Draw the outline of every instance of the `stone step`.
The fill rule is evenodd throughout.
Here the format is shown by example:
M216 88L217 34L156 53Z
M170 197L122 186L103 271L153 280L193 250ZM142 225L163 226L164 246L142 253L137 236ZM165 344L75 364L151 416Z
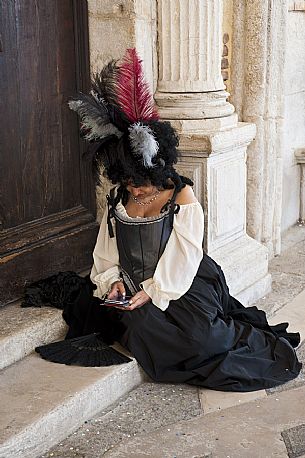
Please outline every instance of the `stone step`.
M305 385L298 388L271 395L266 398L225 409L220 413L216 411L207 415L198 416L187 421L179 421L173 424L163 426L149 433L139 434L123 440L104 454L102 458L174 458L196 458L289 458L304 457L305 450L304 441L305 405L303 401L305 394ZM99 458L99 454L87 456Z
M25 308L21 308L19 303L14 303L1 308L0 313L0 370L18 361L31 353L36 346L63 338L66 332L67 328L62 318L62 311L50 307L34 308L36 307Z
M84 367L68 366L52 363L44 360L34 353L1 371L0 376L0 390L2 398L0 422L0 458L14 457L31 458L38 457L64 438L90 418L116 401L122 396L145 380L145 375L134 359L130 363L107 367Z
M266 248L255 240L245 235L209 253L210 256L221 266L226 278L227 283L230 289L230 294L242 302L245 306L251 304L271 291L271 276L268 272L268 252Z
M305 341L305 290L304 290L292 299L293 300L277 311L269 319L270 324L274 325L280 322L289 322L288 332L300 332L301 341Z

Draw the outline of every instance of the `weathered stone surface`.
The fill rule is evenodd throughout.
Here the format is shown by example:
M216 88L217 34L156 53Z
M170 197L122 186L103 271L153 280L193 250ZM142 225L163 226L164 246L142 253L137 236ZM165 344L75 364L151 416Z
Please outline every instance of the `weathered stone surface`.
M305 274L304 263L300 261L300 255L303 259L304 255L302 247L305 236L305 227L294 226L286 233L283 239L283 255L273 258L269 264L269 271L272 276L272 292L258 301L256 305L267 313L267 316L272 316L284 306L292 301L305 287Z
M249 305L271 291L271 277L268 271L268 255L265 247L249 237L245 235L209 253L212 258L221 266L224 272L230 289L230 293L238 299L245 305Z
M296 245L289 250L284 259L280 259L279 257L275 258L272 264L272 269L279 271L286 273L297 274L305 275L305 268L304 270L305 263L305 241L301 241ZM294 261L292 264L292 258Z
M291 332L299 332L301 337L301 341L305 340L305 290L304 290L298 295L290 302L283 307L276 313L269 318L269 322L272 324L277 324L279 321L284 322L288 322L289 326L288 330Z
M225 88L221 74L222 34L222 0L216 0L212 2L205 0L178 0L174 2L167 0L159 0L158 5L158 19L159 67L157 91L155 97L160 109L160 113L163 118L174 119L200 119L227 116L233 113L234 107L226 100L228 95L224 90ZM208 32L213 29L213 33Z
M285 256L289 254L287 251L289 249L300 242L302 242L305 238L305 227L295 225L293 226L283 233L282 243L283 253Z
M101 2L97 0L88 0L89 22L90 48L90 56L91 70L94 72L99 70L111 59L118 59L122 58L127 48L136 47L136 48L144 63L144 71L147 79L152 89L156 86L156 78L154 75L156 63L156 49L155 45L156 39L156 8L153 2L143 0L111 1L109 0Z
M198 394L198 388L186 385L164 384L148 383L141 385L122 398L108 409L103 411L87 422L73 434L45 454L41 458L53 456L53 458L62 458L71 457L74 453L79 457L90 458L99 457L119 443L140 434L148 434L161 427L172 424L178 421L191 419L202 414Z
M301 166L297 166L294 150L297 148L305 148L305 94L304 90L305 54L304 44L305 36L305 16L304 11L288 12L287 22L286 63L284 71L285 81L285 86L284 90L285 98L284 131L283 177L282 230L283 231L295 223L299 218L299 213L300 201L299 197L300 189L300 178ZM303 184L305 180L305 172L303 169ZM304 192L303 206L304 208L305 192Z
M159 71L158 90L162 92L186 93L197 92L219 91L225 89L221 76L220 71L222 44L222 0L215 0L211 3L207 0L177 0L173 2L169 0L159 0L158 5L158 25L159 57ZM213 29L213 33L208 32Z
M164 427L149 435L140 435L125 441L105 454L106 458L133 457L160 457L169 458L176 457L191 458L205 456L238 458L255 457L278 457L287 458L287 451L280 432L295 425L296 421L300 424L305 424L305 404L299 401L305 396L305 386L297 389L275 394L259 400L223 410L220 414L216 412L191 420L177 423L169 428Z
M1 372L0 389L2 398L0 424L1 433L0 442L0 458L12 457L35 458L65 437L86 420L94 415L100 410L107 407L140 383L144 378L143 374L135 360L124 365L116 366L92 368L61 365L42 360L37 354L32 354Z
M284 92L284 72L286 37L287 11L287 5L285 0L275 1L270 2L270 9L268 3L263 1L245 1L237 0L234 4L233 25L233 45L231 75L231 99L243 121L254 122L257 127L257 133L255 141L249 146L247 164L248 175L247 184L247 231L249 235L266 245L271 256L280 252L282 200L282 160L284 147L283 138ZM278 76L274 85L274 75Z
M267 396L266 390L262 390L250 392L244 392L240 393L236 392L229 392L216 391L205 389L199 389L200 400L203 411L205 415L214 412L223 410L231 407L236 406L256 400L259 400Z
M15 303L2 308L1 310L0 333L0 370L8 366L23 358L34 350L35 347L64 337L67 329L66 325L62 317L62 311L50 307L34 308L36 307L21 308L19 303Z
M299 275L290 274L274 271L271 266L270 272L272 277L272 292L273 293L261 298L258 302L258 307L262 308L267 314L269 317L275 313L285 305L292 301L295 295L300 293L305 287L305 276Z
M282 432L282 436L286 445L289 456L289 458L296 458L302 456L304 456L305 452L305 424L288 429Z
M213 118L229 116L234 112L234 107L226 101L229 95L224 89L223 91L199 93L183 92L184 93L165 92L157 91L155 94L155 99L159 107L159 112L163 119L198 119Z
M204 132L208 133L209 132L223 131L237 126L237 114L233 113L232 115L223 117L204 119L178 119L170 120L171 124L177 130L178 134L182 134L186 135L189 133L197 133L202 136Z

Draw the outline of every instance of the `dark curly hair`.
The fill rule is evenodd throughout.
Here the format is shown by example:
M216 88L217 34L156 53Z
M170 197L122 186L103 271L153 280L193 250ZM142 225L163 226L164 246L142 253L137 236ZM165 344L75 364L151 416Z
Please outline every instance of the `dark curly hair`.
M150 183L159 188L168 188L173 186L168 183L169 178L174 178L177 174L173 166L177 162L179 154L177 150L179 142L178 135L169 122L154 121L148 124L154 133L159 145L158 155L153 159L154 167L144 167L142 160L133 154L128 139L128 132L123 135L121 139L113 138L101 145L95 153L94 167L95 169L95 175L100 182L101 177L98 172L101 164L104 168L104 175L114 184L118 184L125 187L128 182L136 186L141 186Z

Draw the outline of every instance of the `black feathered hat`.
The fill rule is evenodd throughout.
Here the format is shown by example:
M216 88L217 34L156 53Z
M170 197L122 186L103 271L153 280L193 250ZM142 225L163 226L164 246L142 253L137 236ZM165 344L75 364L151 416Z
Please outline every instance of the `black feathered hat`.
M69 101L69 107L78 113L81 119L81 130L83 137L91 143L89 150L94 159L95 165L102 163L106 170L107 177L113 182L121 181L122 178L135 174L146 178L168 171L177 160L178 137L169 122L161 122L151 93L148 84L145 80L141 61L138 56L136 50L132 48L127 50L121 64L114 60L110 61L100 72L93 76L91 94L79 94L76 99Z

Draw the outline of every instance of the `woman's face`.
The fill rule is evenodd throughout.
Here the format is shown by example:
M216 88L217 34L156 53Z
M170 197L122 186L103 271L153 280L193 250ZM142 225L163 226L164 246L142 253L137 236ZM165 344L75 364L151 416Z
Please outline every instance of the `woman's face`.
M127 184L126 188L129 193L138 198L143 198L152 196L157 191L157 187L149 183L145 185L139 186L135 186L131 184Z

